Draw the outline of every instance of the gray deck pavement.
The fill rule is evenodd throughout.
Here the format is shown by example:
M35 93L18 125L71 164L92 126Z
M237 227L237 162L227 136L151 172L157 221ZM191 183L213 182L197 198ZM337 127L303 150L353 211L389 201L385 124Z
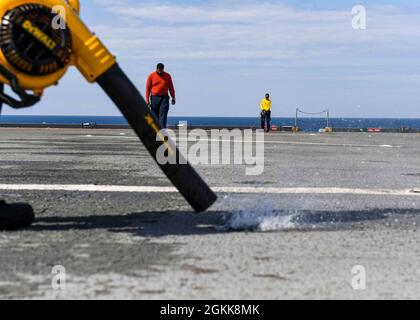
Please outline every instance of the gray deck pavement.
M254 177L245 175L245 167L240 165L198 165L197 169L210 185L221 189L230 187L254 189L254 193L220 192L218 202L207 213L195 214L178 193L60 191L56 190L17 190L6 185L89 185L161 187L170 185L130 130L36 129L0 129L0 197L13 202L31 202L38 217L31 229L0 233L0 299L27 298L88 299L109 298L148 299L317 299L420 298L420 195L410 191L420 187L420 135L351 133L309 134L272 133L266 136L264 174ZM366 269L366 290L355 290L352 286L352 268L359 265ZM54 290L52 268L57 265L65 266L66 273L66 291ZM269 193L270 188L277 190L291 189L290 193Z

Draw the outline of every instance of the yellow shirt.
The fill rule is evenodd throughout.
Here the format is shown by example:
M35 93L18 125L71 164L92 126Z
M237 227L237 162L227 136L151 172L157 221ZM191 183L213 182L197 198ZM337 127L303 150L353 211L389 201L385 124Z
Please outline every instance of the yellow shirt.
M271 100L268 100L264 98L261 102L261 110L266 111L270 111L271 109L271 104L272 104Z

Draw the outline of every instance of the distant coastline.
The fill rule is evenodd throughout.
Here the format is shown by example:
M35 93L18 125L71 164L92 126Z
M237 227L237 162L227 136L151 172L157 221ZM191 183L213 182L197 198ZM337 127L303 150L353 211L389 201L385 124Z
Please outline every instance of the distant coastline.
M128 128L129 126L123 117L115 116L12 116L4 115L0 117L0 127L33 127L43 128L47 127L62 128L78 128L82 127L82 123L94 123L97 128ZM364 118L330 118L332 128L350 129L369 128L379 128L398 132L403 129L407 131L411 130L416 132L420 130L420 119ZM246 117L242 118L222 117L169 117L169 127L176 127L180 122L187 121L188 125L192 127L215 128L223 127L230 128L256 128L260 125L258 117ZM326 120L322 118L300 118L298 124L302 131L315 132L326 126ZM289 117L287 118L273 118L273 125L281 126L295 126L295 118Z

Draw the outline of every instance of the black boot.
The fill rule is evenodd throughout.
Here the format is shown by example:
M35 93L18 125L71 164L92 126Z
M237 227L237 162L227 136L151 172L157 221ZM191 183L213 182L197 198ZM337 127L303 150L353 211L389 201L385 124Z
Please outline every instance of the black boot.
M0 231L11 230L15 230L23 228L28 227L34 222L35 218L33 208L29 204L21 203L8 204L4 201L0 199Z

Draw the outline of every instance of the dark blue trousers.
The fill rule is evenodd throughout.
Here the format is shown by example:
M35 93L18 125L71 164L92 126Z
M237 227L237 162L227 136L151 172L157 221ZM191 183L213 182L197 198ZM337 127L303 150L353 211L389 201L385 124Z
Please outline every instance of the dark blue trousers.
M268 132L269 132L271 128L271 111L262 111L261 114L261 129L265 129L267 133Z
M169 96L153 96L152 94L151 99L151 109L155 114L159 121L162 127L165 128L167 127L167 121L170 105L169 100L170 100Z
M4 88L4 84L2 83L0 83L0 92L3 92ZM1 117L2 105L3 103L0 101L0 115Z

